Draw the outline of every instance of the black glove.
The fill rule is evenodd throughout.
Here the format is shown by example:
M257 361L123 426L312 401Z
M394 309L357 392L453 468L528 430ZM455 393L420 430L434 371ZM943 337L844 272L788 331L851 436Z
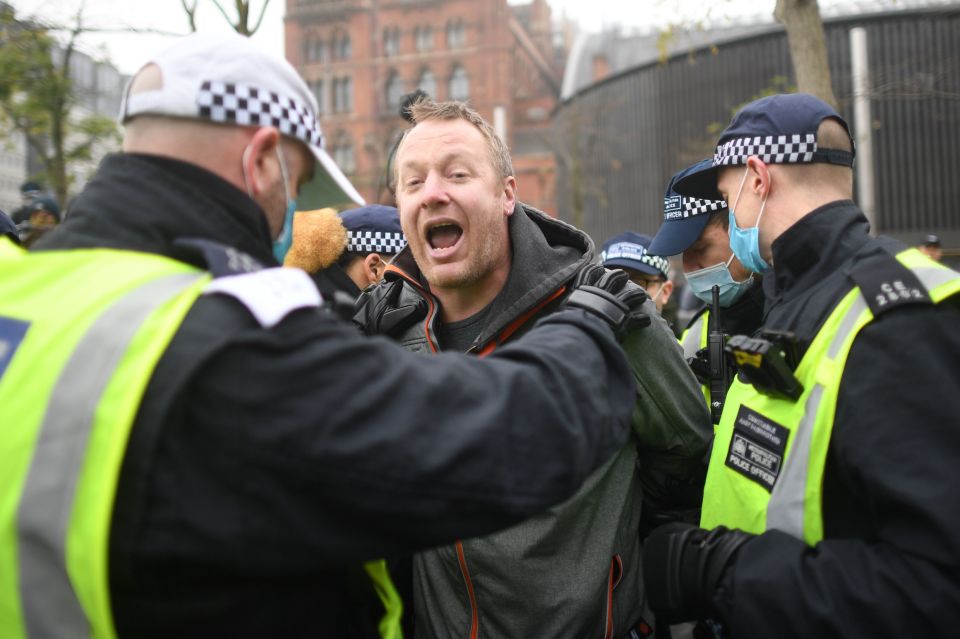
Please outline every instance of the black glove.
M368 301L365 295L358 299L356 309L357 317L363 315L363 331L369 335L384 335L392 337L397 337L414 324L426 318L429 309L427 301L419 297L413 304L400 305L400 295L404 285L402 281L398 279L388 284L384 283L379 286L387 286L387 291L369 310L362 308Z
M698 381L702 384L706 385L710 384L711 374L708 349L704 348L697 351L694 357L686 359L688 364Z
M580 308L599 317L612 326L616 334L621 338L634 329L649 325L651 320L641 309L647 298L644 289L630 281L628 275L622 270L609 270L599 265L589 265L579 271L570 285L573 291L565 300L564 305Z
M670 624L707 618L715 614L712 598L724 571L737 549L755 536L739 530L731 530L721 526L709 531L690 524L672 523L656 528L646 540L643 553L644 580L650 606L660 623Z

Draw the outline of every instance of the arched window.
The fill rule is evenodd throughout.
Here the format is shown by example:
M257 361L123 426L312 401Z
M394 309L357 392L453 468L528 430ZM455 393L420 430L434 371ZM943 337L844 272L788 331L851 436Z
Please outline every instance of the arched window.
M433 32L431 26L420 26L415 29L415 41L417 50L422 52L431 50L433 46Z
M394 109L398 108L405 91L402 79L396 71L392 71L388 78L386 86L386 104L389 109Z
M469 81L465 70L460 65L456 65L453 70L449 80L448 93L449 99L459 101L465 101L469 99Z
M463 21L460 19L454 19L447 23L447 46L451 49L462 48L465 44L465 27Z
M432 98L436 99L436 88L437 90L435 75L428 69L423 69L418 80L418 88L425 92Z
M394 56L398 54L400 50L400 33L398 28L394 27L389 27L384 30L383 39L384 55L388 57Z
M349 33L339 29L335 33L332 40L332 55L333 59L345 60L351 58L351 42Z
M333 110L336 113L352 111L352 79L349 77L344 77L333 80L333 101L334 99Z
M303 58L306 63L322 62L326 62L326 47L323 39L308 36L303 45Z
M333 150L333 158L335 162L342 171L348 174L356 172L355 156L353 144L348 134L344 131L340 131L335 138L335 144Z

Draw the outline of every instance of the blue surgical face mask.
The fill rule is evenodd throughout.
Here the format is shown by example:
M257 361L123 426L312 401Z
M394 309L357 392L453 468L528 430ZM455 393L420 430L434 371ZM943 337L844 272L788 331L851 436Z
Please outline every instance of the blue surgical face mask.
M292 244L292 240L293 220L296 209L296 199L291 197L289 190L289 185L288 174L284 158L279 143L276 148L280 165L284 191L287 204L284 220L280 234L273 244L273 252L277 260L282 264L286 255Z
M282 264L285 257L292 245L292 237L293 219L296 208L296 200L289 200L283 224L280 235L273 243L273 252L277 260Z
M735 213L749 169L748 167L744 173L734 204L729 209L729 234L731 250L745 268L756 273L762 273L770 267L763 259L760 253L759 242L759 225L765 206L767 198L765 196L761 203L761 207L754 226L746 229L738 228L736 220Z
M722 308L731 307L753 284L753 279L751 275L741 282L734 280L729 270L729 265L734 257L732 254L726 263L721 262L712 266L686 273L685 276L695 296L708 304L712 304L712 290L714 286L719 286L719 303Z

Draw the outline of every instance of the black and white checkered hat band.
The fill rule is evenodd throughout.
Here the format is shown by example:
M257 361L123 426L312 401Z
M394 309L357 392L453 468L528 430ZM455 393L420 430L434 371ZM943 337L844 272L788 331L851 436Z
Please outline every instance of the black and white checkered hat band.
M760 136L732 139L718 146L715 153L714 166L731 165L744 165L750 156L757 156L765 163L809 163L814 161L814 154L817 150L816 135L812 133L772 136Z
M670 270L670 266L669 262L666 258L649 254L643 246L630 242L621 242L610 245L606 250L601 252L600 258L602 263L606 263L610 260L617 259L628 260L645 264L661 272L668 277Z
M703 214L708 214L716 212L726 208L726 202L722 200L713 200L693 198L683 198L682 204L683 210L683 217L691 217Z
M355 252L393 254L398 253L405 247L406 241L403 233L372 231L348 231L348 241L347 252Z
M727 206L725 201L682 197L680 196L669 196L664 199L664 220L669 221L689 218L705 214L709 214L723 210Z
M641 262L650 266L662 272L665 276L669 276L670 268L668 260L664 257L651 255L645 252L643 256L640 259Z
M281 134L296 138L311 146L323 148L324 140L315 114L305 105L289 97L248 85L231 83L206 81L202 84L197 100L200 116L216 122L235 124L245 126L272 126L277 128Z

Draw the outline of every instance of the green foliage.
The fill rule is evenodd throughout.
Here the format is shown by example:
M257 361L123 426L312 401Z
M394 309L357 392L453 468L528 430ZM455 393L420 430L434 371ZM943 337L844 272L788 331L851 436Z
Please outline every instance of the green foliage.
M789 82L789 77L782 75L777 75L772 77L768 85L741 103L735 106L730 109L731 117L748 104L764 97L779 94L793 93L797 92L797 87Z
M0 140L13 134L25 134L28 145L44 165L43 174L38 177L48 182L62 203L69 197L70 167L77 162L90 161L94 144L101 141L114 142L119 138L113 119L98 115L84 114L79 105L80 97L69 73L76 38L82 31L79 25L71 31L68 45L59 45L44 26L17 20L11 9L0 9Z
M769 84L753 95L739 104L733 106L729 109L731 118L745 106L750 103L761 98L778 94L793 93L797 92L797 87L790 83L788 76L776 75L771 78ZM727 123L713 122L707 125L706 130L709 137L714 140L718 138L727 125Z

